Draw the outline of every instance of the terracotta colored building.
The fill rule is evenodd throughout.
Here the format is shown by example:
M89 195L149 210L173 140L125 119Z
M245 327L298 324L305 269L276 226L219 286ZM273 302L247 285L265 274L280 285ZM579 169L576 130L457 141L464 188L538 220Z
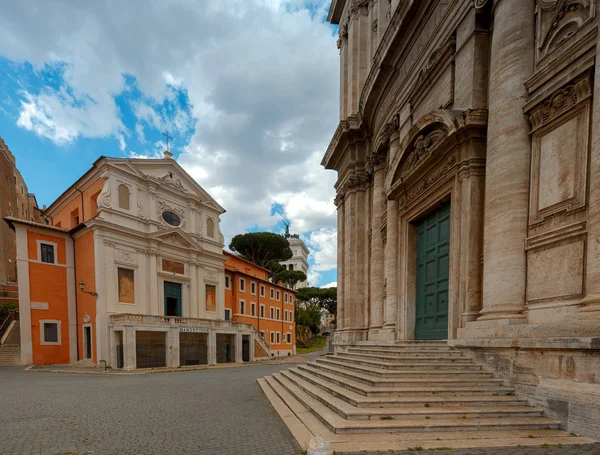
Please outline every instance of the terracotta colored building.
M21 341L21 362L25 364L55 364L82 361L93 364L103 360L110 366L127 369L254 361L257 345L261 348L257 355L270 356L270 349L252 324L225 320L224 289L225 285L223 244L224 240L219 228L220 216L225 210L165 152L165 159L122 159L101 157L43 213L50 225L9 217L4 218L16 232Z
M272 357L294 355L296 351L294 309L295 291L268 281L269 271L251 262L245 260L228 252L223 252L227 258L225 265L225 318L253 325L270 346Z

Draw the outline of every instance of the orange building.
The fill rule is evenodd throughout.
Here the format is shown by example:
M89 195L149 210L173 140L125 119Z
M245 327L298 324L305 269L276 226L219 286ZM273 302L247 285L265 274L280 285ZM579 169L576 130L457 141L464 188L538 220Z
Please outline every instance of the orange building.
M225 318L248 324L252 324L270 346L272 357L294 355L296 351L294 309L295 291L268 281L269 271L255 264L228 252L223 252L227 258L225 265Z
M16 253L19 289L21 364L56 364L83 361L90 363L105 361L110 366L129 370L152 367L176 367L188 365L244 362L271 355L271 350L254 325L250 310L235 308L236 315L232 321L233 305L226 321L224 264L228 257L223 254L224 239L219 227L220 216L225 210L179 166L168 152L163 159L131 159L102 157L80 178L43 212L48 225L11 217L4 218L16 233ZM280 354L293 350L293 325L282 323L293 317L292 292L278 286L269 285L281 300L274 300L266 309L267 314L275 303L278 308L263 329L267 337L279 325L278 334L274 336ZM258 272L263 279L254 278L255 285L266 280L265 270ZM258 304L258 300L249 295L246 300Z

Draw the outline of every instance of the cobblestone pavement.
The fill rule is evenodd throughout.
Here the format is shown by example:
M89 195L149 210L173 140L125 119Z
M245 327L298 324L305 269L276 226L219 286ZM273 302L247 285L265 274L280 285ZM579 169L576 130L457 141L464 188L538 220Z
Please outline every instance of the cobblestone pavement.
M259 366L132 376L65 374L23 371L23 367L0 367L0 454L121 455L183 454L230 455L293 455L299 453L299 448L288 429L272 408L255 379L289 367L291 365L265 365Z
M27 372L21 367L0 367L0 455L155 455L186 454L207 455L297 455L302 453L289 432L270 405L255 380L293 365L270 365L145 375L92 375ZM583 446L522 447L479 449L359 453L355 455L441 455L600 455L600 444ZM311 353L309 360L317 356Z

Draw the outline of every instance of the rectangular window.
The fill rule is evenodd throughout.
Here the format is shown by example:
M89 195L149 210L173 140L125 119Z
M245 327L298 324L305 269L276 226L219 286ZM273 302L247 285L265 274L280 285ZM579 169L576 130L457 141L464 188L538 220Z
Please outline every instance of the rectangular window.
M293 313L291 310L289 313L289 322L293 322Z
M118 268L118 281L119 303L135 304L134 270L122 268Z
M270 290L270 298L273 299L274 299L274 290L272 287Z
M225 288L227 289L231 289L230 282L230 277L227 275L225 275Z
M264 337L265 339L265 332L263 331L261 331L259 332L263 339Z
M245 292L245 279L241 278L239 280L239 289L241 292Z
M265 297L266 292L265 287L265 285L260 285L260 295L261 297Z
M274 332L271 332L270 335L270 343L273 344L274 344Z
M281 317L280 311L279 307L278 309L277 307L277 320L280 320L280 315Z
M287 343L290 344L292 343L292 335L291 333L287 333Z
M276 335L277 344L280 344L280 334L278 331Z
M206 311L209 312L215 312L216 310L216 286L207 284L205 293L206 297Z
M274 319L274 309L272 306L270 309L270 318L273 319Z
M245 301L241 300L240 301L240 314L245 314Z
M43 323L43 335L45 343L59 343L58 330L58 323L51 323L45 322L47 323Z
M251 282L251 293L252 295L256 295L256 284L255 282Z
M287 310L284 310L284 321L287 321L287 317L288 313Z
M252 302L251 305L251 316L256 316L256 303Z
M225 320L227 321L231 320L231 310L229 309L225 309Z
M264 305L260 305L260 317L263 318L265 317L265 307Z
M276 292L276 300L279 301L280 301L281 295L280 296L280 292L278 289Z
M293 295L290 295L289 298L289 303L292 304L293 304Z
M55 256L54 245L42 243L40 245L41 262L49 263L54 264L55 262Z

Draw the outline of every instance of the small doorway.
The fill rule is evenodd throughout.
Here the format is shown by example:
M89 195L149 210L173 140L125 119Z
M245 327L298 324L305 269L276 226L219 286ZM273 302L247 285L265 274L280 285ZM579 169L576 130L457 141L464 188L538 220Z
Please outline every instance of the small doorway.
M225 363L232 363L236 362L235 351L235 335L225 334L216 334L216 358L218 364Z
M416 313L415 340L442 340L448 338L448 293L449 271L450 231L450 203L446 203L434 212L421 220L416 225L417 237L416 292Z
M84 359L91 359L92 357L92 329L90 325L87 325L83 327L83 341Z
M182 316L182 286L180 283L176 283L165 281L164 284L164 312L165 316Z
M242 361L245 362L249 362L250 360L250 336L246 335L242 335Z

